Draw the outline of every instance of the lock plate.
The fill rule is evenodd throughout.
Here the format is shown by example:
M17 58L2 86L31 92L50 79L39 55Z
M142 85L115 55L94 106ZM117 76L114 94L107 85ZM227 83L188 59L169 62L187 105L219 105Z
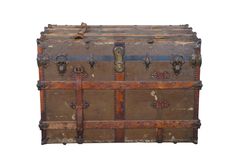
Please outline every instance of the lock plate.
M114 70L117 72L123 72L125 69L124 56L125 52L125 48L124 43L116 43L114 49L113 48L114 60Z

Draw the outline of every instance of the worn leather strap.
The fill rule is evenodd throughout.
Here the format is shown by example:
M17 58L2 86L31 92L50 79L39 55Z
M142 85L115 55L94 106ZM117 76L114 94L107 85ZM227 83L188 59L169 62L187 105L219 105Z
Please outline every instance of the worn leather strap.
M82 22L81 24L81 28L79 32L74 36L74 39L83 39L84 37L84 35L87 30L87 24Z
M77 75L76 78L76 100L77 104L76 111L76 123L77 129L76 127L77 133L77 143L81 144L82 142L83 144L83 120L84 116L83 111L83 98L82 81L82 77L81 75Z

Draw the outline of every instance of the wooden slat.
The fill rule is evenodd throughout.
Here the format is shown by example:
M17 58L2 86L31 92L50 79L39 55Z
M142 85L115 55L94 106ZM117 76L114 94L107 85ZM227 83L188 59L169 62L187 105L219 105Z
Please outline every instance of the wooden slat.
M85 33L111 33L109 32L116 33L127 33L131 34L138 33L152 33L165 34L163 33L170 34L191 34L194 32L190 29L144 29L140 28L136 29L132 28L121 28L123 29L117 28L107 28L103 29L89 29L89 31ZM65 29L61 28L63 29L45 29L45 33L43 34L63 34L76 33L81 29Z
M198 119L199 105L199 91L200 93L199 89L194 89L194 110L193 119L197 120ZM200 81L200 66L197 65L194 69L194 80L198 81L199 79ZM194 128L193 129L193 141L196 145L197 144L198 136L198 129ZM199 45L196 49L195 47L195 54L197 55L201 55L201 50Z
M125 129L152 128L199 128L200 126L200 121L198 120L107 120L97 121L93 121L89 120L91 121L84 121L83 123L84 129L112 129L121 128ZM72 129L76 130L76 122L74 121L45 121L41 123L45 125L42 125L43 129Z
M83 122L84 118L83 105L83 90L81 89L82 85L82 77L79 75L77 75L76 78L76 104L77 102L76 109L76 120L77 136L77 142L79 143L83 143Z
M125 97L125 90L121 89L117 90L115 90L115 120L123 120L125 117L125 101L124 103ZM125 130L123 129L115 129L115 142L123 142L125 138ZM117 73L116 71L115 76L115 80L118 81L124 81L125 79L125 72Z
M201 81L167 81L169 82L161 81L154 81L156 82L148 81L95 81L82 81L82 89L98 90L113 89L180 89L187 88L200 87L201 85ZM45 84L45 88L41 88L44 89L51 89L49 90L58 89L75 89L76 83L77 82L71 81L42 81L39 83Z
M90 24L87 25L89 29L94 29L94 28L98 29L105 28L109 28L113 29L118 28L122 29L125 28L137 28L154 29L174 29L172 28L179 29L190 29L192 28L187 25L188 24L184 25L88 25ZM81 25L48 25L48 27L46 28L53 29L80 29L81 27Z
M147 38L151 37L155 39L173 38L188 37L193 37L197 34L194 33L186 34L165 34L153 33L149 34L145 33L113 33L99 33L101 34L95 33L86 33L85 32L84 37L149 37ZM66 34L58 34L60 33L55 34L51 33L53 34L43 34L49 39L54 37L67 38L72 38L77 34L73 33L69 33L65 35Z
M45 121L46 119L45 103L45 90L40 90L40 107L41 117L41 121ZM41 143L42 145L47 143L48 138L47 137L47 132L46 130L42 130L41 133ZM43 81L45 76L44 74L44 70L43 66L39 66L39 80ZM39 55L43 54L43 50L42 46L38 43L37 47L38 55Z

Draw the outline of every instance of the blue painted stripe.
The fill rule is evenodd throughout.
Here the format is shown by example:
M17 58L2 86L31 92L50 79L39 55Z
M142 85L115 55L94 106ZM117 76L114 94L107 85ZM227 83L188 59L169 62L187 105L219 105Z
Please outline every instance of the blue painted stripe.
M70 55L68 56L67 57L68 61L86 61L90 59L90 56L88 55ZM124 55L124 60L127 61L143 61L146 56L147 55L126 55L125 57ZM166 55L157 55L153 56L149 56L152 62L153 61L168 61L172 60L172 56ZM96 62L97 61L114 61L114 56L110 55L105 55L99 56L95 55L93 56ZM183 56L185 60L185 61L189 61L191 57L189 56ZM57 57L51 57L51 59L55 61L55 58Z

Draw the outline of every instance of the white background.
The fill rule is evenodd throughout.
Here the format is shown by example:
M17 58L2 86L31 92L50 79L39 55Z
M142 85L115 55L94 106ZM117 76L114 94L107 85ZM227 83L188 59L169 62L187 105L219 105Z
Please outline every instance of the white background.
M164 0L160 1L154 0L133 1L121 0L116 1L106 0L93 1L88 0L6 0L0 0L0 7L0 92L0 156L11 155L26 154L46 156L51 155L130 155L213 155L234 155L235 141L235 128L234 123L235 105L234 100L235 64L235 22L235 6L232 0L224 0L220 1L216 0L197 0L193 1L187 0ZM199 144L183 143L176 144L166 143L162 144L152 143L102 144L87 144L79 145L75 144L65 145L40 145L40 132L38 126L38 122L40 118L39 97L39 93L36 88L36 82L38 78L38 68L36 62L36 40L46 24L79 24L83 22L90 24L147 24L151 25L158 24L189 24L202 40L202 53L203 61L201 78L203 82L204 86L201 92L200 101L200 117L202 125L199 131Z

